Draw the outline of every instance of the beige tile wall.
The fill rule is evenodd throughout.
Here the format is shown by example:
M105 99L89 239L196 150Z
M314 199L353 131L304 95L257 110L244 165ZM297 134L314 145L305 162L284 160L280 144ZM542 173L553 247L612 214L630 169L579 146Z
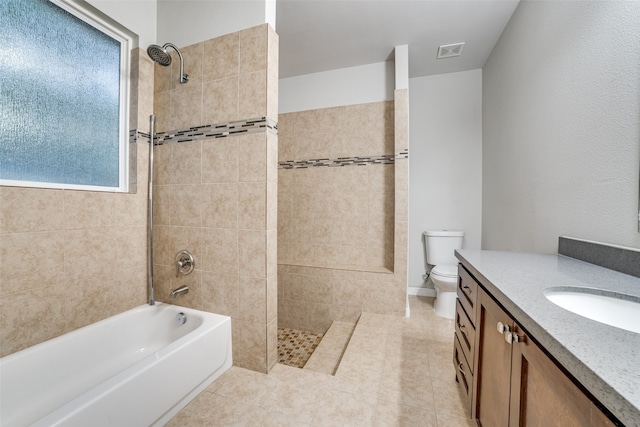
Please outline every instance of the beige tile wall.
M184 72L190 76L187 84L179 83L179 60L176 52L171 50L172 64L166 67L155 64L155 87L154 110L157 117L157 132L184 129L195 126L261 117L270 117L277 121L278 39L274 31L266 24L180 48L184 61Z
M406 301L406 272L407 254L406 237L407 215L407 159L395 159L395 165L353 166L279 170L278 225L278 274L279 278L278 317L279 326L324 333L333 321L355 321L363 311L387 314L404 314ZM395 154L408 147L408 118L406 90L393 102L383 102L282 114L279 118L280 161Z
M280 264L332 267L362 270L393 271L394 197L394 165L371 165L371 166L317 167L279 170L279 250L278 259ZM282 114L279 119L280 160L336 159L340 157L388 155L394 153L394 113L393 102L389 101Z
M137 165L131 180L137 183L137 193L131 194L10 187L0 187L0 357L9 354L145 303L147 296L146 252L147 248L146 220L147 208L148 144L144 141L130 146L137 152ZM153 66L144 51L137 49L133 52L130 126L134 130L138 124L148 122L153 96Z
M277 177L278 136L265 132L182 143L169 143L156 147L154 190L154 246L156 295L159 300L232 316L234 364L265 373L277 362ZM193 126L260 117L277 118L277 87L278 41L275 33L267 24L181 48L185 60L185 70L190 76L189 82L179 87L177 67L164 68L156 65L156 87L155 109L158 114L158 128L168 130L186 129ZM195 257L196 269L191 275L175 278L175 254L182 249L190 250ZM169 291L184 284L189 285L190 293L175 300L168 300Z

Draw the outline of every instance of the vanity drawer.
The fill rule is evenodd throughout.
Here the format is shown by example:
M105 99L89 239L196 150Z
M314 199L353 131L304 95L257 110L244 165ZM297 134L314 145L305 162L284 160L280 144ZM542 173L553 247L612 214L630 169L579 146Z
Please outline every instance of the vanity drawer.
M460 263L458 266L458 278L457 293L459 301L474 326L476 319L476 310L478 298L478 284L474 279Z
M466 412L468 417L471 417L472 390L473 380L473 375L463 354L461 346L456 333L454 340L454 344L453 361L456 373L456 381L461 388L464 394L464 402L466 406Z
M474 326L463 309L459 299L456 303L455 324L455 330L463 353L469 365L471 372L473 372L473 365L475 345L475 340L476 332Z

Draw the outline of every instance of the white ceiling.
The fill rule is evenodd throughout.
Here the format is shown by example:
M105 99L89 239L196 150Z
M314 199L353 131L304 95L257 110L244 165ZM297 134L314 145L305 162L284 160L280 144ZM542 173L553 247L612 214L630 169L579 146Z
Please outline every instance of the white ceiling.
M415 77L482 68L520 0L284 0L277 0L276 26L280 41L280 78L288 77L391 60L394 46L409 45L409 77ZM460 57L436 60L438 46L462 41L467 42Z

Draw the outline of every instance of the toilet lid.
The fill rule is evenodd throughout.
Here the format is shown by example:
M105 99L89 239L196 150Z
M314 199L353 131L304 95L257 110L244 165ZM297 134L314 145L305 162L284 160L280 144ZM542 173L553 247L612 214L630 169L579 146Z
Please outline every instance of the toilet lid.
M431 274L447 277L457 277L457 272L458 270L456 265L437 265L439 266L435 266L431 271Z

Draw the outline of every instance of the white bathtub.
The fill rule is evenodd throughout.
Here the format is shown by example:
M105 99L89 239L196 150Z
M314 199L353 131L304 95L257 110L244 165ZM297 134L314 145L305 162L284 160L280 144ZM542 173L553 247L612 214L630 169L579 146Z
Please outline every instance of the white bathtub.
M1 427L22 426L162 426L227 369L232 365L231 322L230 317L159 303L154 306L144 305L10 355L0 359L0 423ZM187 322L181 326L176 320L176 315L181 312L187 316Z

